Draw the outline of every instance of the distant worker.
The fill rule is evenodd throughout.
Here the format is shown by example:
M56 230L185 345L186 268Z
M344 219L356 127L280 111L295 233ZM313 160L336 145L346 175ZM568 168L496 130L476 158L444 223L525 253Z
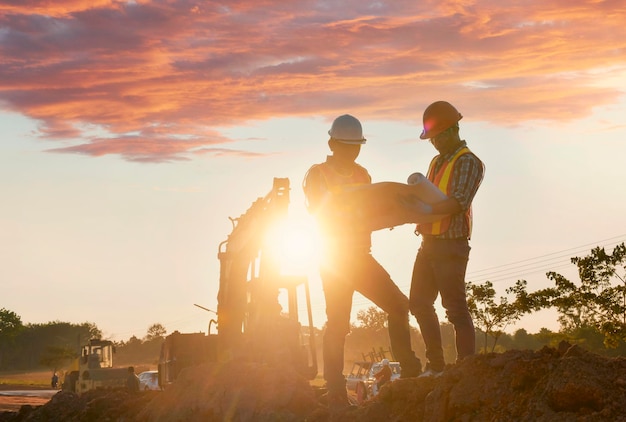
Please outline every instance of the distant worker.
M320 274L325 294L327 322L323 340L324 377L328 392L328 404L331 411L349 406L345 378L343 374L345 337L350 332L350 318L353 294L357 290L387 313L389 334L392 351L401 364L403 375L416 377L421 371L421 363L411 349L408 317L409 309L408 299L393 282L389 274L371 255L371 231L355 223L354 211L333 200L343 187L371 184L371 177L367 170L355 162L365 141L361 124L355 117L346 114L336 118L329 131L328 145L332 153L323 163L313 165L306 174L303 184L308 209L316 218L322 234L323 248L321 255Z
M92 353L88 355L87 362L88 368L93 369L100 368L101 366L100 360L100 356L96 351L92 351Z
M129 366L128 369L128 373L126 383L127 389L131 392L138 392L140 388L139 377L135 374L133 366Z
M417 225L416 231L423 238L414 263L410 294L410 310L417 320L426 348L427 365L422 376L440 376L445 366L439 320L433 304L439 294L448 319L454 325L456 341L457 362L475 353L475 330L467 304L465 285L465 275L470 250L469 241L472 229L472 201L483 179L484 166L480 159L467 148L466 142L459 137L459 120L463 117L454 106L445 101L437 101L426 107L423 116L423 131L419 138L429 140L439 153L430 163L427 177L449 198L431 205L431 214L447 214L441 221ZM418 212L423 212L423 204L419 204ZM410 202L404 202L404 206L411 206Z
M390 367L389 360L384 358L381 362L383 367L373 375L376 380L377 391L380 391L380 388L386 383L391 381L392 371Z
M51 386L53 389L57 389L58 387L58 383L59 379L57 374L55 370L51 379Z

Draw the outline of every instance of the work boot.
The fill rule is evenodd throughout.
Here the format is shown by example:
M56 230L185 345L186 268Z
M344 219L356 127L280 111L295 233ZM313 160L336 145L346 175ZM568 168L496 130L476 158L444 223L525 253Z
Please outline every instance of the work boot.
M401 366L401 373L400 377L401 379L418 377L422 372L421 362L420 362L418 358L414 363L410 365L406 365L406 364Z
M430 377L436 378L440 377L443 373L445 366L439 365L440 366L435 365L431 365L431 363L427 364L424 372L420 375L419 374L419 378L423 378Z
M346 389L342 391L329 391L326 395L326 400L328 408L331 413L339 412L348 409L352 407L357 407L349 400Z

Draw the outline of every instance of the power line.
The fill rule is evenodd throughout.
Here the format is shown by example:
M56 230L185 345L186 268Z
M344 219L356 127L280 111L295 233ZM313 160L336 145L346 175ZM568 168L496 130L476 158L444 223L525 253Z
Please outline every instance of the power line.
M474 282L489 281L496 283L513 280L516 281L533 274L559 270L573 265L570 260L572 254L576 255L589 252L589 247L607 247L626 242L626 234L621 235L575 247L541 255L534 257L495 266L480 270L470 272L466 275L466 279ZM353 306L364 306L371 302L365 297L353 301ZM398 284L401 289L410 287L407 283ZM564 258L568 258L566 262L562 262Z
M488 271L498 268L517 264L525 262L543 258L549 256L559 254L566 252L571 253L571 251L577 251L583 248L587 248L590 246L596 246L600 243L606 242L617 239L622 239L611 243L615 244L623 242L626 234L622 234L622 235L599 241L590 243L573 248L563 250L559 251L538 256L539 257L530 258L506 264L503 264L477 271L477 272Z
M590 246L598 246L603 243L602 247L614 246L625 241L626 235L622 235L564 250L542 255L535 257L496 266L481 270L473 271L467 274L467 279L481 279L493 281L497 280L500 281L508 278L521 276L555 269L556 267L561 268L571 264L570 260L572 253L578 254L588 252ZM564 258L567 258L567 263L562 262ZM621 239L616 242L615 239Z

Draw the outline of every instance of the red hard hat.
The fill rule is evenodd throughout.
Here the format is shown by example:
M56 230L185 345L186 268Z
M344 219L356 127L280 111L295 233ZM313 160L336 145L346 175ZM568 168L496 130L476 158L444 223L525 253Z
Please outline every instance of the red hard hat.
M434 137L445 130L456 124L463 117L457 109L449 103L445 101L436 101L427 107L423 115L423 124L424 128L420 136L420 139L429 139Z

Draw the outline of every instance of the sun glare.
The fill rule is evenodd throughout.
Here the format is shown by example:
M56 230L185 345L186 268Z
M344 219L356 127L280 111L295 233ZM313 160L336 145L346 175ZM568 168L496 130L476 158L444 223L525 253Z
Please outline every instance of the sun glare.
M310 270L312 266L317 266L319 249L319 243L316 228L311 220L300 220L288 219L271 237L273 243L278 248L277 252L281 260L281 269L284 274L298 275L306 273Z

